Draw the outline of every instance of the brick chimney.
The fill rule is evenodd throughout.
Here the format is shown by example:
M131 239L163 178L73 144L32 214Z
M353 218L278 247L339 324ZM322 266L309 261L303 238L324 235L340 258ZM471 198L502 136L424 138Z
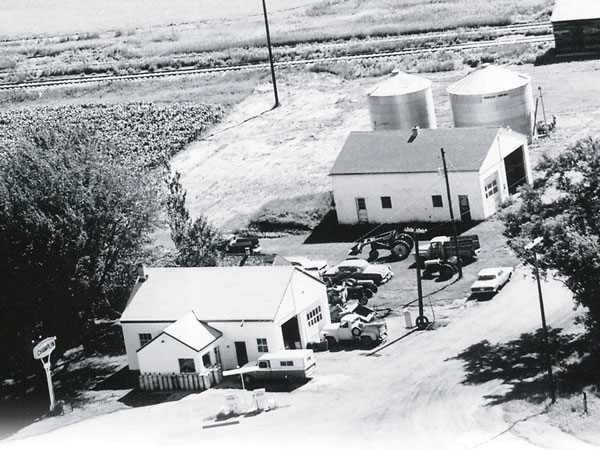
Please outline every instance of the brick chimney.
M408 141L410 143L411 143L417 138L419 131L419 127L417 126L413 126L412 129L412 133Z
M147 278L144 270L144 266L143 263L138 263L136 267L136 272L138 279L139 282L143 282L146 281Z

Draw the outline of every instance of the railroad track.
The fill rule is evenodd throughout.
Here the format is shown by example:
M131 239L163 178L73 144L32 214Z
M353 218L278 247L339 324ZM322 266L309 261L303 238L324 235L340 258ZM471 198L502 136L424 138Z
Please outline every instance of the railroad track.
M55 78L44 80L27 81L16 83L0 83L0 90L27 89L91 83L138 80L158 78L210 74L225 72L265 69L269 67L268 63L253 64L207 68L188 68L149 72L140 72L135 74L121 75L98 75ZM368 53L353 55L306 59L291 61L276 62L275 67L287 67L310 64L367 59L381 59L402 56L428 53L445 50L453 51L495 47L520 44L531 44L553 42L553 36L536 36L508 35L494 41L477 42L439 46L428 48L416 48L397 51ZM528 30L532 29L524 26L520 30Z

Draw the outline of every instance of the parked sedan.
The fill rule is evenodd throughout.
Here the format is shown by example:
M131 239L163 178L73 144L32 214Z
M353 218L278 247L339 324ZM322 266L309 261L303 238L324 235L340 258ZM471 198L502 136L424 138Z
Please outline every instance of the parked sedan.
M285 256L284 258L292 264L292 265L300 268L308 273L320 278L326 270L328 266L327 261L323 260L312 260L306 257L302 256Z
M389 281L393 275L390 265L372 264L363 259L348 259L328 269L323 275L324 279L337 277L337 275L344 273L350 273L351 277L357 280L370 280L374 282L378 285Z
M471 287L471 292L473 296L491 296L497 293L510 279L513 271L512 267L497 267L493 268L489 268L483 269L478 273L478 277L474 284Z

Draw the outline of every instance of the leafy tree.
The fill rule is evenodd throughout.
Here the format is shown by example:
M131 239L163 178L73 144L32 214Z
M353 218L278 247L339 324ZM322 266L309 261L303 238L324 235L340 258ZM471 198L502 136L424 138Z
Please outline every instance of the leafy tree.
M588 308L587 324L591 330L598 331L600 322L600 137L594 136L580 141L554 158L544 157L537 168L545 174L532 185L522 188L519 198L512 201L503 215L506 228L505 232L513 249L526 261L532 262L532 255L524 250L524 246L536 237L543 237L543 243L536 248L541 269L553 269L563 278L566 285L574 294L577 301Z
M205 217L201 215L196 220L192 220L185 205L186 193L180 182L180 173L176 172L168 183L169 192L167 200L167 209L171 231L171 236L177 251L174 263L179 266L190 267L215 266L220 255L220 247L223 240L218 229L209 224Z
M83 127L67 129L30 129L12 143L0 142L0 301L3 306L0 325L4 331L2 345L7 345L7 351L22 363L30 360L31 341L42 335L57 335L59 345L79 344L88 321L98 317L117 317L124 306L133 280L132 269L147 251L147 235L154 225L160 203L160 179L125 153L107 151Z

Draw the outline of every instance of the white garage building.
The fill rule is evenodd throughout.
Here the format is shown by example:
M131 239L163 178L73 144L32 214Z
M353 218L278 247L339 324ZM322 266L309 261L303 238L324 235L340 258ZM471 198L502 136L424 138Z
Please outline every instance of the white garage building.
M273 267L256 266L252 267L155 268L146 268L140 273L128 304L122 315L121 320L129 368L144 373L172 373L201 372L203 367L219 364L225 369L231 369L256 359L263 353L286 349L305 348L309 342L319 342L321 329L330 322L326 287L321 281L292 266Z
M532 179L526 136L513 131L497 127L472 128L396 130L352 132L347 139L330 172L338 220L340 224L376 223L437 222L450 220L440 148L445 149L454 216L464 221L485 219L494 213L500 204L516 191L521 184L531 183Z

